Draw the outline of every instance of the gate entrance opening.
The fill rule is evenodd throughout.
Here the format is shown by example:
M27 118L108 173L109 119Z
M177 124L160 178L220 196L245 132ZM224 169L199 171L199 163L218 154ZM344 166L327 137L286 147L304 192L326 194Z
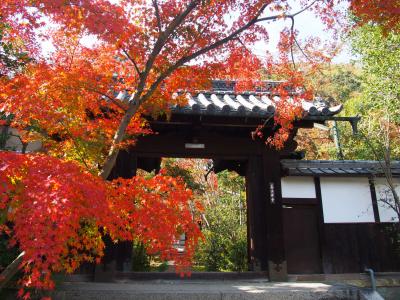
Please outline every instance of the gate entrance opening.
M245 182L245 178L232 171L225 170L218 173L214 172L213 160L207 159L197 159L163 158L161 164L164 175L181 178L192 191L193 195L193 200L200 204L203 209L198 211L193 204L192 216L202 232L204 237L198 245L191 270L195 272L247 272L249 268L247 252L247 212ZM134 250L131 271L161 271L174 272L174 261L163 262L156 256L142 255L141 261L146 266L137 265L133 262L140 261L140 257L135 258ZM173 246L180 252L185 252L186 235L182 234ZM137 173L144 177L153 176L152 174L139 169Z

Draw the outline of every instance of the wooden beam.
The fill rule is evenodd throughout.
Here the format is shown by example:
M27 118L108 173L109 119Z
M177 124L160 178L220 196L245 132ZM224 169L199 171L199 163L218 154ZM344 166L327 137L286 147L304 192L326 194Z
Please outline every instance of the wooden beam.
M262 142L253 141L250 137L233 137L221 135L210 135L202 134L168 133L170 134L158 133L160 134L146 136L139 138L135 145L130 149L130 153L133 153L138 156L143 157L184 157L207 158L219 157L224 158L240 158L245 159L250 155L261 154L265 146ZM188 148L184 146L192 143L203 144L204 148Z

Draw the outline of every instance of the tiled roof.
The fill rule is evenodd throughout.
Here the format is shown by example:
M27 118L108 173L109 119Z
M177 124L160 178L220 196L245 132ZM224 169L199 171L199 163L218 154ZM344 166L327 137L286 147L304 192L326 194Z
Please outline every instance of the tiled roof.
M208 91L201 91L194 93L186 93L188 104L184 106L173 105L171 108L172 113L177 114L202 115L237 116L242 117L259 117L263 118L274 115L276 108L276 103L280 101L279 97L276 93L275 88L283 82L277 81L266 81L262 82L261 86L250 92L235 93L235 81L214 80L212 83L212 89ZM333 116L339 113L343 107L342 105L330 106L328 102L318 96L312 101L301 100L301 105L304 111L304 116L319 117ZM126 90L115 94L116 99L129 102L132 97ZM288 90L290 93L295 94L295 92Z
M276 108L276 103L281 99L267 92L258 92L235 93L231 91L206 91L193 94L186 94L189 103L184 107L174 106L171 108L173 113L178 114L214 115L236 116L264 117L274 115ZM341 111L342 105L330 107L328 103L319 98L312 102L304 101L301 104L305 114L312 116L333 116Z
M352 160L334 161L312 160L300 160L286 159L280 161L284 172L286 175L297 176L372 176L382 176L383 174L381 164L377 161L360 161ZM391 164L391 168L393 176L400 177L400 161L393 161Z
M192 94L186 94L189 103L183 107L176 106L172 107L172 112L176 114L214 115L255 117L267 117L273 115L276 109L276 103L280 101L279 95L276 94L276 87L283 81L268 81L260 82L255 90L251 92L236 93L235 90L236 81L212 80L212 90L208 91L203 91ZM301 105L304 111L304 115L315 116L333 116L341 111L342 105L335 106L331 107L327 102L320 98L317 98L313 101L302 101ZM295 92L286 88L288 92L294 94Z

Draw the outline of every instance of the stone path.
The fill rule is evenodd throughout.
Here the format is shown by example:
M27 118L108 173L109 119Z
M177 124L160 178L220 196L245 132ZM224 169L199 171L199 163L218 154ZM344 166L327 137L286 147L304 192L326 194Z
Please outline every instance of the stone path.
M202 299L209 300L223 300L227 299L240 300L245 300L250 299L254 300L269 299L285 300L338 299L359 299L359 290L353 287L342 285L333 285L322 283L273 283L263 280L242 280L228 281L192 280L188 281L176 280L153 280L155 281L104 283L77 282L65 283L54 293L53 299L60 300L109 300L113 299L118 300L129 300L133 299L140 300L144 299L153 300L198 300Z

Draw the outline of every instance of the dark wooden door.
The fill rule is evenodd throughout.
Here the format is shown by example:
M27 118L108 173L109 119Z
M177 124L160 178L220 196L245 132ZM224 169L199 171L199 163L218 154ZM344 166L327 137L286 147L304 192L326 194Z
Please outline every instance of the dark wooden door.
M283 210L284 216L284 228L285 246L287 263L288 274L316 274L321 273L321 262L318 229L318 213L316 205L285 205Z

